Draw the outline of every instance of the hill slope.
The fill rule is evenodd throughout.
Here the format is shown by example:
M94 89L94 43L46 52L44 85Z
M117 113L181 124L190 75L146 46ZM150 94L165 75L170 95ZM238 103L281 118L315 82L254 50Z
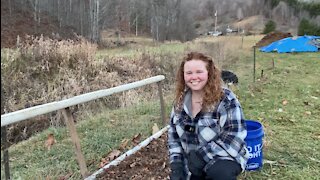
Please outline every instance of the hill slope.
M33 16L33 12L29 8L18 6L14 6L9 4L10 1L5 0L1 0L1 48L12 47L16 45L18 35L20 38L20 40L25 38L26 35L39 36L41 35L49 37L53 39L72 39L77 38L73 32L73 28L65 26L60 28L58 20L46 14L41 13L41 17L40 22L35 21Z

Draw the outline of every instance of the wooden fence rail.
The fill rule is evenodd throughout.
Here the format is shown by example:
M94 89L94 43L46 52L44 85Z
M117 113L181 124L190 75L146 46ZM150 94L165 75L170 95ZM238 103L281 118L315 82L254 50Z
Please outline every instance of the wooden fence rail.
M5 114L1 115L1 129L2 129L11 124L20 122L24 120L27 120L36 116L46 114L54 111L61 110L71 137L72 141L74 145L76 155L82 177L86 177L89 175L83 154L81 151L80 140L77 134L72 113L70 113L69 107L87 102L111 95L117 93L125 91L150 84L154 83L158 83L158 92L160 100L161 114L162 122L165 126L165 114L164 103L162 94L162 90L161 81L165 79L164 75L159 75L153 77L130 83L107 89L100 90L76 96L63 100L40 105L28 108ZM9 161L5 161L6 172L9 171L9 165ZM9 153L6 147L4 155ZM8 157L4 157L4 159L8 159ZM10 176L5 178L10 179Z

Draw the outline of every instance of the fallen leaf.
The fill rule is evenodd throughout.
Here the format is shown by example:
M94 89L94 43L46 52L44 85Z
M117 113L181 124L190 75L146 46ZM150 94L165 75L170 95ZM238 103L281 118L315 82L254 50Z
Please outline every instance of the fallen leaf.
M283 105L287 105L288 103L288 101L287 100L283 100L282 103Z
M105 163L108 162L105 158L101 158L101 162Z
M286 164L286 162L285 161L280 159L278 162L281 164Z
M105 167L104 166L108 163L101 162L100 161L99 168Z
M289 121L293 123L297 121L294 119L289 119Z
M320 160L318 160L312 157L309 157L310 160L320 163Z
M66 175L59 177L59 180L66 180L70 178L70 177L74 174L70 172L71 173L69 173Z
M311 112L309 111L305 111L306 116L307 115L311 115Z
M316 133L311 136L315 139L319 139L320 141L320 133Z
M109 163L109 161L107 159L103 158L102 157L100 161L99 168L101 168L105 166L105 165Z
M155 122L152 128L152 134L154 134L158 132L159 130L159 128L157 124Z
M263 160L263 164L276 164L277 162L278 161L265 160Z
M263 146L265 149L269 147L270 145L270 141L269 140L265 140L264 139Z
M110 152L107 157L109 161L111 161L118 157L121 153L121 151L119 150L114 150Z
M136 166L136 162L134 162L128 166L132 167L131 168Z
M313 96L310 97L313 99L319 100L318 99L320 98Z
M139 143L141 138L141 134L140 133L136 135L135 135L132 140L132 141L134 144L138 144Z
M49 150L51 149L52 145L56 143L56 141L53 134L51 132L49 135L48 133L47 139L45 143L45 147Z
M123 139L120 145L119 149L123 150L127 147L129 140L130 139Z
M165 161L162 165L162 169L161 167L162 170L166 168L166 163Z
M101 158L99 166L99 168L102 168L103 167L111 161L110 159L109 161L109 157L104 158ZM108 156L112 153L113 152L109 153L109 155ZM113 159L112 158L112 160L113 160Z

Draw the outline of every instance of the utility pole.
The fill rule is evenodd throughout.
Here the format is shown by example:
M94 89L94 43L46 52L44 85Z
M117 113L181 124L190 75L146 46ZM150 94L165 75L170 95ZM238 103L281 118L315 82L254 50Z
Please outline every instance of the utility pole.
M216 33L216 29L217 21L217 11L216 9L215 16L215 22L214 33Z

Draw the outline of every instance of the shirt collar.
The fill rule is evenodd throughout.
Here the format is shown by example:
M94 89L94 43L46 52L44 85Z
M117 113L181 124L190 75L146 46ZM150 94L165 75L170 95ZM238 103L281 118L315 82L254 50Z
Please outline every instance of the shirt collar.
M192 94L190 89L185 92L186 93L184 97L183 106L185 112L191 117L192 117Z

